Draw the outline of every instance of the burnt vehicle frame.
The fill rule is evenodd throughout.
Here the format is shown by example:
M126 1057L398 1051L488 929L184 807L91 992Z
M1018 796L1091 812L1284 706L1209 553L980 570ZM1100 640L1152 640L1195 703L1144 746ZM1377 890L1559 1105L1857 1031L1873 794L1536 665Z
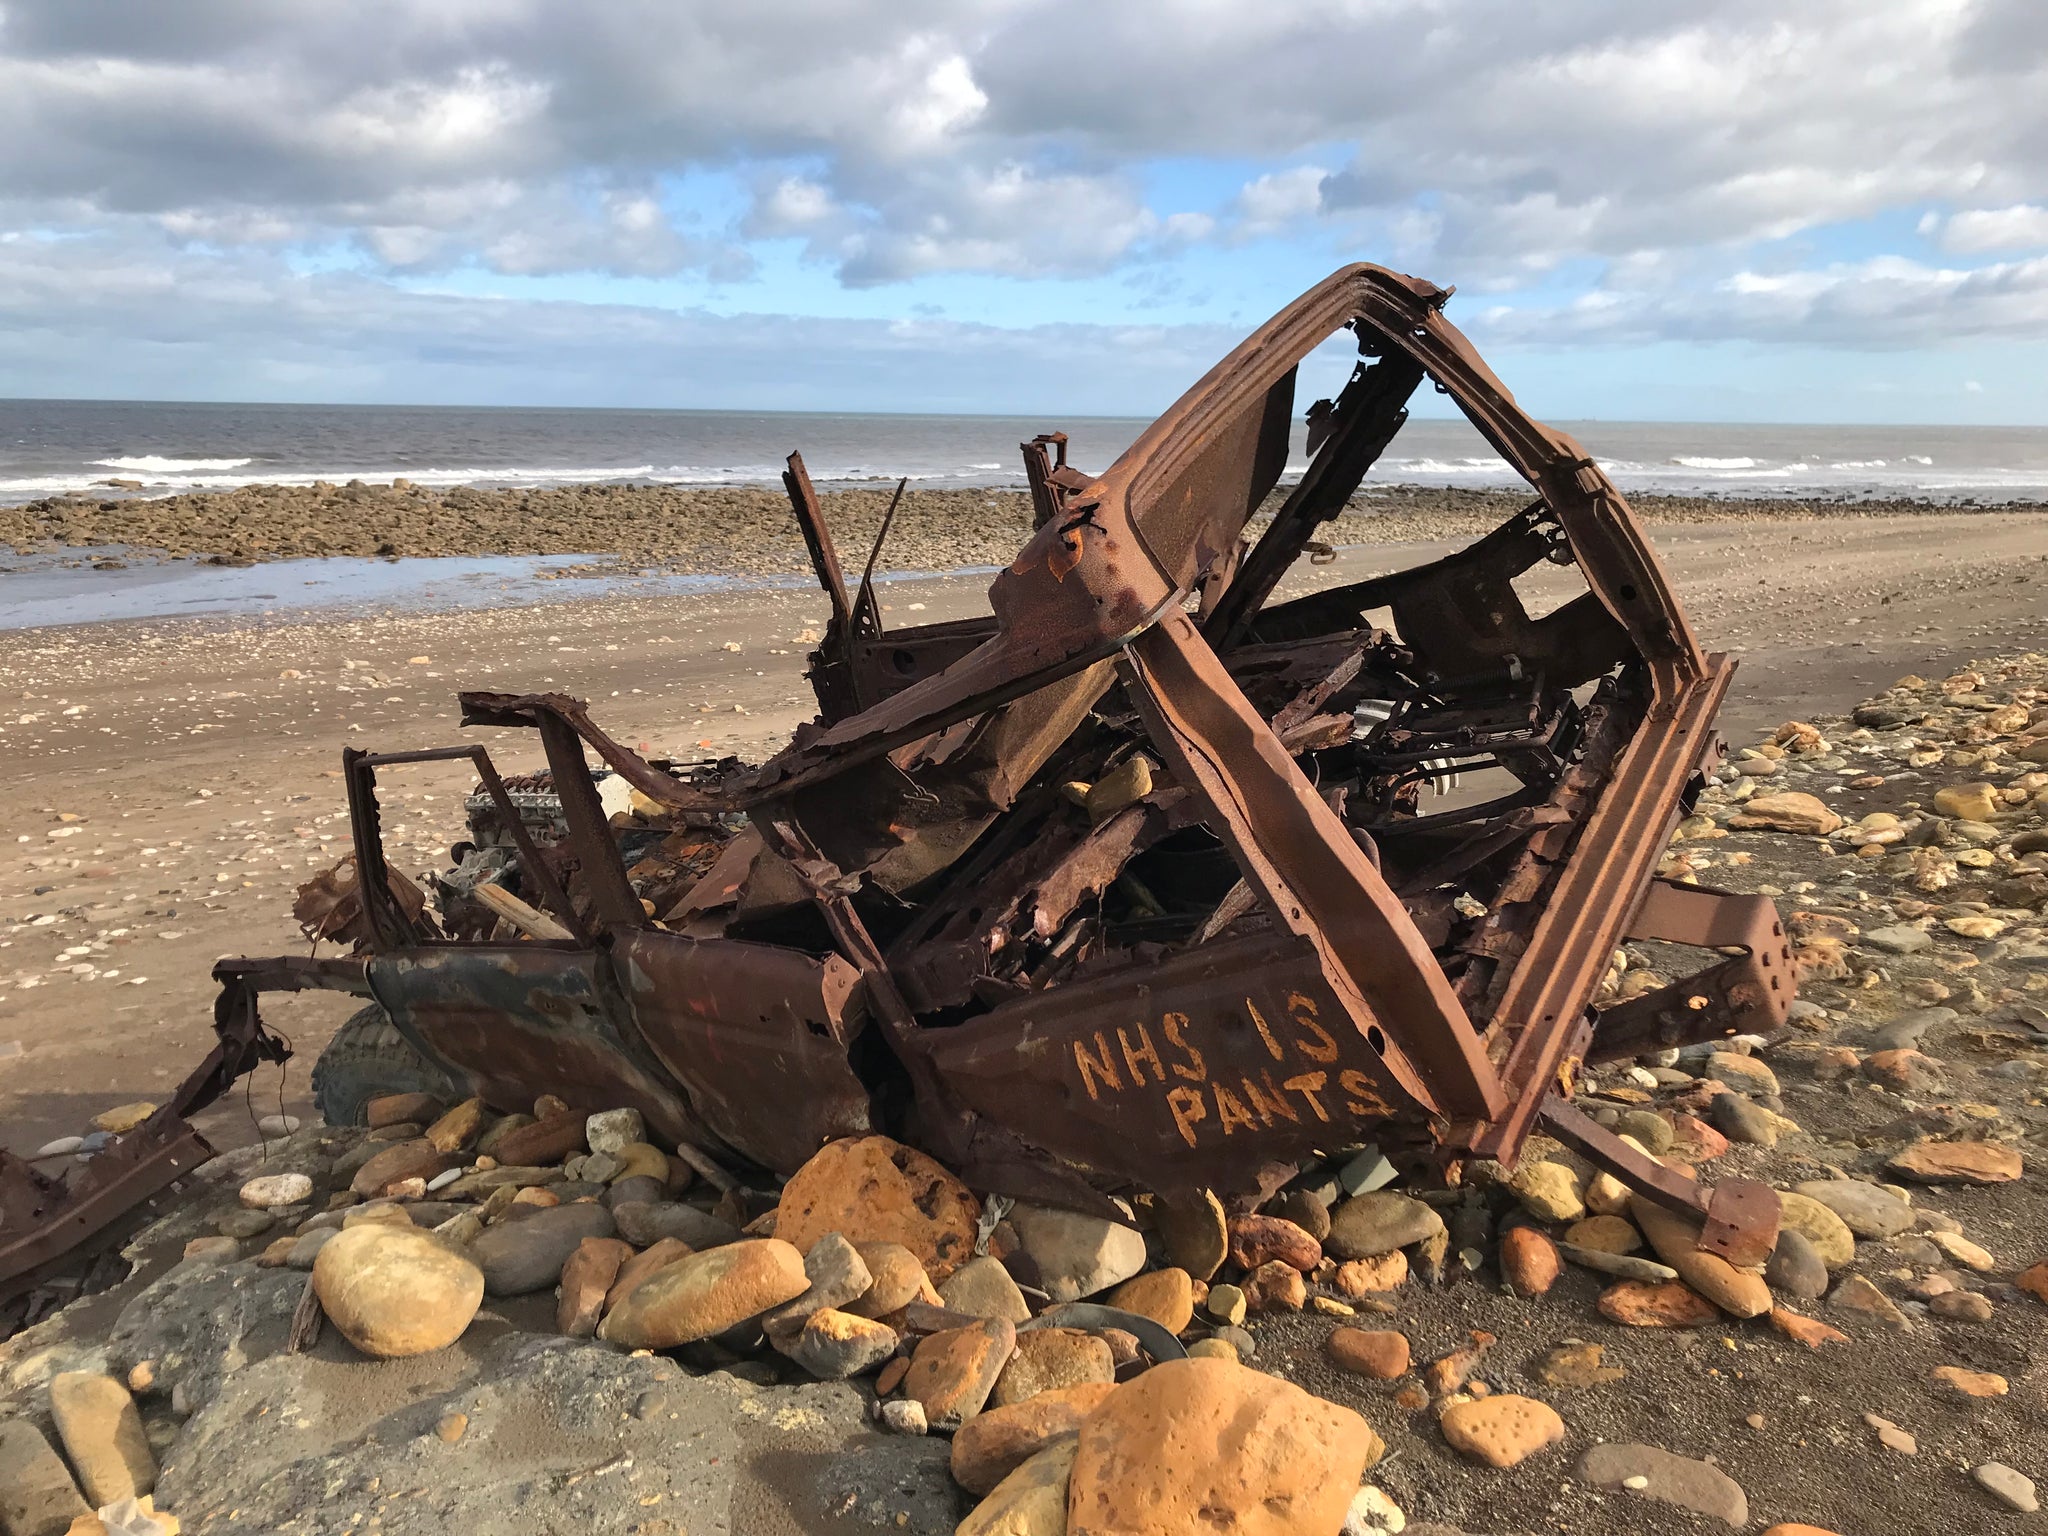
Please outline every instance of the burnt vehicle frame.
M1585 1064L1782 1026L1796 986L1790 951L1770 901L1656 878L1669 836L1720 749L1712 723L1735 663L1702 650L1624 498L1574 439L1531 420L1443 313L1449 290L1363 264L1334 273L1244 340L1098 477L1069 466L1059 433L1023 445L1036 532L992 584L988 616L888 631L867 576L850 592L823 509L796 454L784 481L831 614L808 671L821 712L766 764L675 768L630 752L565 695L462 694L465 724L537 731L560 812L559 836L540 847L481 746L344 756L356 870L355 955L221 962L223 1040L264 1041L257 993L319 986L363 996L459 1088L512 1108L542 1087L586 1108L633 1105L659 1137L785 1174L834 1137L884 1131L929 1151L976 1188L1109 1213L1114 1192L1256 1201L1312 1156L1362 1142L1454 1178L1474 1156L1513 1162L1539 1125L1659 1203L1703 1219L1702 1247L1756 1263L1776 1238L1776 1197L1746 1180L1707 1188L1633 1149L1570 1104ZM1272 600L1393 438L1425 380L1447 395L1534 491L1532 504L1469 547L1411 570ZM489 938L454 936L400 899L379 837L378 769L467 756L504 834ZM589 751L700 856L678 898L644 899L586 758ZM1340 392L1307 411L1310 464L1281 497L1298 365L1337 332L1354 338L1360 359ZM1697 975L1595 1007L1614 952L1630 938L1712 950ZM1424 813L1419 791L1454 767L1509 780L1493 798ZM1576 567L1586 590L1534 617L1513 583L1543 562ZM1131 792L1090 812L1082 787L1114 781Z

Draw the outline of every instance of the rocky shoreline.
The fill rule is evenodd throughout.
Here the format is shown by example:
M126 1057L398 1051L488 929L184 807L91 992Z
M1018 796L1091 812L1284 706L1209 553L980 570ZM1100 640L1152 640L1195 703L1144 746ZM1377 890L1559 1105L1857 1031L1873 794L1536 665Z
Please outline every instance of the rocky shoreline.
M66 495L0 509L0 543L20 555L106 550L235 564L318 556L599 555L616 564L690 574L803 574L810 568L785 496L765 488L596 484L537 489L425 488L402 480L386 484L253 485L227 491L161 497ZM891 527L881 566L893 571L939 571L1006 564L1031 532L1031 501L1019 490L908 490ZM1481 534L1530 501L1527 493L1393 485L1362 492L1322 536L1334 544L1465 539ZM1748 499L1644 495L1631 502L1646 523L1675 525L1803 519L2048 511L2038 503L1977 507L1911 500ZM891 497L887 488L824 492L822 500L844 563L857 576Z
M1023 1205L992 1208L931 1159L878 1137L833 1143L782 1186L724 1188L695 1160L653 1145L633 1110L587 1114L551 1097L507 1117L414 1095L374 1102L370 1130L269 1123L273 1141L219 1158L124 1252L136 1271L0 1343L0 1494L36 1493L35 1516L0 1506L0 1529L98 1533L82 1503L149 1493L192 1532L495 1529L517 1509L522 1527L635 1533L901 1530L1039 1536L1194 1528L1193 1505L1220 1530L1382 1536L1567 1529L1592 1535L1695 1529L1694 1517L1777 1536L1859 1531L1883 1507L1887 1530L1985 1529L2035 1508L2048 1450L2038 1411L2048 1228L2034 1168L2048 1123L2048 657L2032 653L1934 678L1907 677L1844 717L1787 723L1729 760L1674 837L1661 874L1777 897L1803 978L1788 1028L1600 1067L1574 1084L1578 1107L1688 1174L1763 1179L1781 1191L1785 1226L1768 1266L1743 1270L1698 1252L1687 1226L1541 1138L1514 1169L1475 1163L1456 1188L1401 1188L1372 1148L1335 1148L1256 1212L1131 1206L1129 1225ZM1631 942L1607 977L1610 998L1651 990L1698 959ZM55 1166L88 1150L76 1137L45 1149ZM149 1110L134 1104L97 1122L104 1134Z

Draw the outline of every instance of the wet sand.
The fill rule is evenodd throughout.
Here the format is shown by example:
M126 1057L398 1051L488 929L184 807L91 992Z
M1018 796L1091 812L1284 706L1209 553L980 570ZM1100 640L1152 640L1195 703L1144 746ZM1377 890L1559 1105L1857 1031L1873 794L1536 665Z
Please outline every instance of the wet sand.
M596 718L625 740L668 755L765 755L814 707L800 671L826 606L806 585L679 594L647 581L590 583L507 581L486 606L427 610L375 600L318 608L286 595L265 615L173 617L17 630L0 652L1 837L12 855L0 863L0 1141L30 1148L117 1103L164 1094L210 1043L211 962L221 954L293 952L303 944L289 918L291 889L347 848L338 762L343 745L396 749L482 738L508 772L538 762L530 733L461 731L454 699L458 687L554 688L590 699ZM1717 503L1695 521L1653 521L1652 534L1704 644L1742 659L1723 727L1738 742L1784 719L1851 705L1908 671L1929 673L1990 653L2048 649L2048 535L2038 515L2022 512L1761 515L1754 504ZM267 1069L202 1122L222 1146L251 1140L254 1117L280 1107L305 1114L309 1066L349 1002L318 995L265 1001L266 1013L301 1049L284 1074ZM459 833L465 774L435 765L390 774L386 821L393 858L416 872L440 866ZM1469 508L1472 525L1343 549L1336 564L1299 572L1296 589L1360 578L1437 557L1493 519ZM907 625L985 612L986 575L890 581L881 589L887 623ZM1576 574L1542 567L1539 599L1568 597Z

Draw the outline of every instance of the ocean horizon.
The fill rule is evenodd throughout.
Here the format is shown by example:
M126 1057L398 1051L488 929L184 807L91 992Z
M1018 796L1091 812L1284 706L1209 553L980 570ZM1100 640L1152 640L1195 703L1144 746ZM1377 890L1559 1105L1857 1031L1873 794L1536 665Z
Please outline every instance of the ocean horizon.
M1152 418L981 414L773 412L617 408L337 405L0 399L0 504L131 483L126 494L161 495L265 483L407 479L430 486L521 487L604 482L683 485L777 485L786 453L801 450L815 482L832 487L908 480L932 488L1023 486L1019 443L1042 431L1067 431L1074 463L1090 471L1106 468ZM2048 427L1560 421L1627 492L1748 497L1907 498L1982 504L2048 499ZM1408 423L1366 483L1495 488L1522 482L1464 420L1416 417ZM1307 458L1299 421L1289 469L1298 472Z

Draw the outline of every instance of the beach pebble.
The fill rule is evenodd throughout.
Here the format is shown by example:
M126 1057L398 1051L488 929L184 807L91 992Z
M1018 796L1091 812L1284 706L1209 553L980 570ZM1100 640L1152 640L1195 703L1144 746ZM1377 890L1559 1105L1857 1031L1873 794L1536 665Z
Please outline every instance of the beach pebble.
M1438 1425L1446 1441L1459 1451L1496 1468L1512 1467L1538 1451L1564 1438L1565 1426L1560 1416L1549 1406L1537 1400L1513 1394L1498 1393L1482 1398L1453 1403L1441 1415Z
M1503 1234L1499 1246L1499 1260L1502 1276L1515 1295L1530 1298L1545 1295L1560 1276L1562 1265L1557 1245L1543 1233L1531 1227L1515 1227Z
M1802 1300L1817 1300L1825 1293L1829 1280L1829 1266L1814 1245L1801 1231L1788 1226L1780 1232L1776 1246L1766 1265L1765 1281L1773 1288Z
M1987 1462L1974 1468L1971 1475L1977 1483L2007 1508L2024 1513L2035 1513L2040 1507L2032 1480L2003 1463Z
M940 1297L950 1310L972 1317L1003 1319L1013 1324L1021 1323L1032 1315L1015 1281L999 1260L983 1256L971 1259L939 1286Z
M33 1154L33 1160L72 1155L80 1151L84 1143L84 1138L77 1136L66 1136L47 1142Z
M842 1380L861 1374L886 1360L898 1348L898 1334L886 1325L831 1308L823 1308L811 1314L798 1334L782 1352L811 1375L822 1380Z
M0 1417L0 1530L30 1532L38 1536L64 1536L76 1520L92 1520L92 1510L81 1497L67 1467L34 1423L23 1417Z
M1658 1283L1624 1280L1602 1292L1597 1303L1599 1311L1612 1322L1635 1327L1697 1327L1718 1320L1719 1315L1714 1306L1682 1283L1675 1280Z
M1680 1456L1653 1446L1628 1443L1601 1443L1586 1450L1578 1469L1580 1479L1596 1487L1622 1487L1662 1502L1715 1518L1738 1530L1748 1524L1748 1504L1743 1489L1722 1471L1706 1462Z
M1855 1236L1885 1239L1913 1226L1914 1213L1910 1204L1868 1182L1851 1179L1805 1180L1793 1186L1793 1191L1824 1206L1836 1213Z
M483 1273L487 1294L496 1297L515 1296L555 1287L568 1260L586 1238L613 1238L615 1229L612 1213L597 1203L580 1202L541 1209L522 1219L506 1221L483 1232L467 1248L469 1258Z
M1802 1237L1828 1270L1838 1269L1852 1262L1855 1256L1855 1240L1853 1232L1841 1216L1827 1206L1809 1196L1794 1191L1780 1194L1781 1232L1792 1232Z
M987 1495L1014 1470L1061 1437L1074 1435L1088 1415L1116 1388L1111 1383L1094 1383L1044 1392L1017 1404L990 1408L965 1422L953 1438L950 1467L955 1482L973 1494Z
M664 1264L617 1299L600 1326L599 1337L632 1348L665 1349L718 1335L799 1296L810 1286L798 1249L776 1238L739 1241ZM628 1278L622 1270L620 1285Z
M1194 1287L1190 1276L1179 1268L1170 1267L1139 1275L1121 1284L1108 1294L1106 1305L1150 1318L1172 1333L1177 1334L1189 1327L1194 1311Z
M241 1186L238 1197L243 1205L253 1210L264 1210L301 1203L311 1199L313 1188L312 1179L301 1173L283 1173L252 1179Z
M928 1433L929 1426L922 1403L914 1399L892 1399L878 1404L877 1421L889 1433L911 1436L922 1436Z
M296 1133L301 1127L302 1122L298 1116L282 1114L275 1114L262 1117L256 1122L259 1135L266 1137L282 1137Z
M120 1382L96 1371L62 1372L51 1378L49 1392L50 1408L62 1445L89 1502L96 1507L148 1493L154 1488L158 1469L139 1414L128 1389Z
M1385 1190L1357 1195L1341 1204L1332 1214L1329 1234L1323 1245L1332 1256L1342 1260L1361 1260L1379 1257L1428 1239L1445 1230L1442 1218L1432 1207L1410 1197Z
M999 1407L1021 1402L1045 1391L1115 1380L1115 1359L1107 1340L1075 1328L1035 1328L1018 1333L1015 1353L999 1375L989 1401Z
M1015 1327L1002 1319L987 1319L975 1325L930 1334L918 1344L902 1386L904 1394L923 1403L929 1424L936 1429L956 1429L981 1411L1016 1347Z
M1085 1213L1020 1203L1013 1207L1009 1218L1023 1249L1038 1266L1042 1287L1056 1304L1091 1297L1138 1274L1146 1265L1145 1239L1135 1228Z
M1153 1229L1169 1263L1186 1271L1193 1279L1208 1281L1222 1265L1228 1253L1228 1222L1220 1202L1214 1194L1204 1188L1184 1203L1155 1202L1152 1215Z
M1411 1346L1406 1336L1398 1331L1364 1330L1351 1327L1338 1327L1324 1343L1331 1361L1344 1370L1376 1380L1393 1380L1407 1373L1411 1363Z
M591 1153L618 1154L626 1145L645 1142L645 1123L640 1111L630 1108L619 1108L591 1115L586 1126L586 1136Z
M1587 1213L1578 1175L1565 1165L1538 1159L1526 1161L1519 1166L1508 1182L1508 1187L1529 1213L1540 1221L1559 1223L1576 1221Z

